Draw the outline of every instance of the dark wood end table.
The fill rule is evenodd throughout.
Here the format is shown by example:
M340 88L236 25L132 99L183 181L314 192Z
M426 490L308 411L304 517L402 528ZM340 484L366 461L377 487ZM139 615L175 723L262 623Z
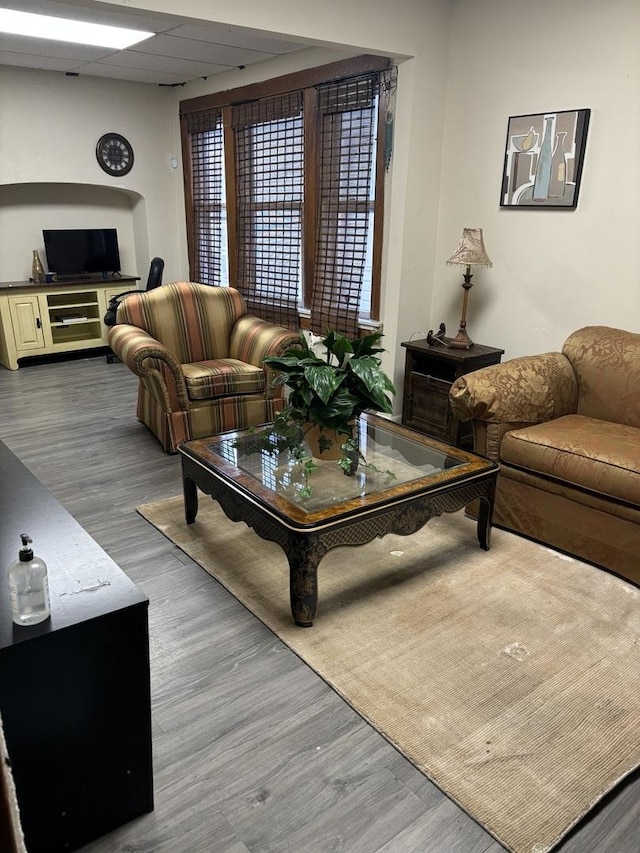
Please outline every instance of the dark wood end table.
M499 363L504 353L503 349L477 344L467 350L450 348L435 344L430 344L426 339L403 342L402 346L406 349L403 400L402 421L404 425L437 439L469 450L473 449L472 421L464 423L455 418L449 404L449 392L452 384L458 377L487 366Z

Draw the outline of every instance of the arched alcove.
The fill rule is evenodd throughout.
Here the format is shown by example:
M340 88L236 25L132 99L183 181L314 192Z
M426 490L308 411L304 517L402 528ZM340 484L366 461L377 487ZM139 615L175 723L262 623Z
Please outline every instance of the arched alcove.
M134 275L145 275L149 261L149 247L148 228L145 200L139 193L125 189L98 185L48 182L44 183L17 183L0 185L0 281L27 280L31 271L32 249L38 249L44 262L45 256L42 229L63 228L117 228L122 271Z

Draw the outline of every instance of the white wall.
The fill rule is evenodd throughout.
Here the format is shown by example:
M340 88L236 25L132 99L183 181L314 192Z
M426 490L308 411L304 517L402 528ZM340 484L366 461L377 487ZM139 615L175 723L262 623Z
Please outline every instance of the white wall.
M635 202L640 178L640 163L637 153L640 94L640 4L635 0L565 0L561 4L555 0L455 0L453 11L444 152L432 322L447 321L447 331L457 329L462 303L462 267L445 267L464 226L483 227L487 251L494 264L491 270L477 269L469 296L468 331L474 341L506 348L506 357L558 349L570 332L586 324L604 324L640 331L640 285L636 244L640 226L640 210ZM508 116L585 108L592 109L578 206L575 211L499 209L499 199Z
M74 228L117 228L122 272L134 274L137 270L136 247L132 214L132 199L119 190L76 184L56 184L47 182L0 185L0 281L27 280L31 274L32 249L37 249L46 270L47 266L42 233L43 229Z
M76 77L0 65L0 281L24 279L30 270L31 249L39 247L43 261L42 229L61 227L118 227L124 272L137 274L146 279L150 258L157 254L166 260L165 277L182 277L186 269L179 236L184 229L184 214L177 208L182 178L169 162L180 152L174 91L140 84L85 77ZM124 178L112 178L100 169L94 152L99 137L107 131L119 132L131 142L134 150L134 169Z

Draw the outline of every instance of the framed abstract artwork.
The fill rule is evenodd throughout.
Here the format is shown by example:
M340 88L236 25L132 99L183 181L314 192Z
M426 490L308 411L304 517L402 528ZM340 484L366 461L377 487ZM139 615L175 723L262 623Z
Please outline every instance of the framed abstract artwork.
M555 208L576 209L578 200L590 114L589 108L509 117L508 124L500 203L500 207L537 208Z

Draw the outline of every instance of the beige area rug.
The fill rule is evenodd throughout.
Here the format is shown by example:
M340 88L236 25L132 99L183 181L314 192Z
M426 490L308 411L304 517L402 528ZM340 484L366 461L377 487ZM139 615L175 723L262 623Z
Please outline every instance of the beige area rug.
M234 595L427 776L507 848L518 853L548 852L607 792L640 764L640 591L607 573L495 528L490 552L477 546L475 523L460 513L434 519L412 537L389 536L360 547L341 547L329 553L319 566L319 609L313 628L296 628L289 609L288 564L281 548L226 518L216 503L201 495L197 521L187 527L180 497L138 507L139 512Z

